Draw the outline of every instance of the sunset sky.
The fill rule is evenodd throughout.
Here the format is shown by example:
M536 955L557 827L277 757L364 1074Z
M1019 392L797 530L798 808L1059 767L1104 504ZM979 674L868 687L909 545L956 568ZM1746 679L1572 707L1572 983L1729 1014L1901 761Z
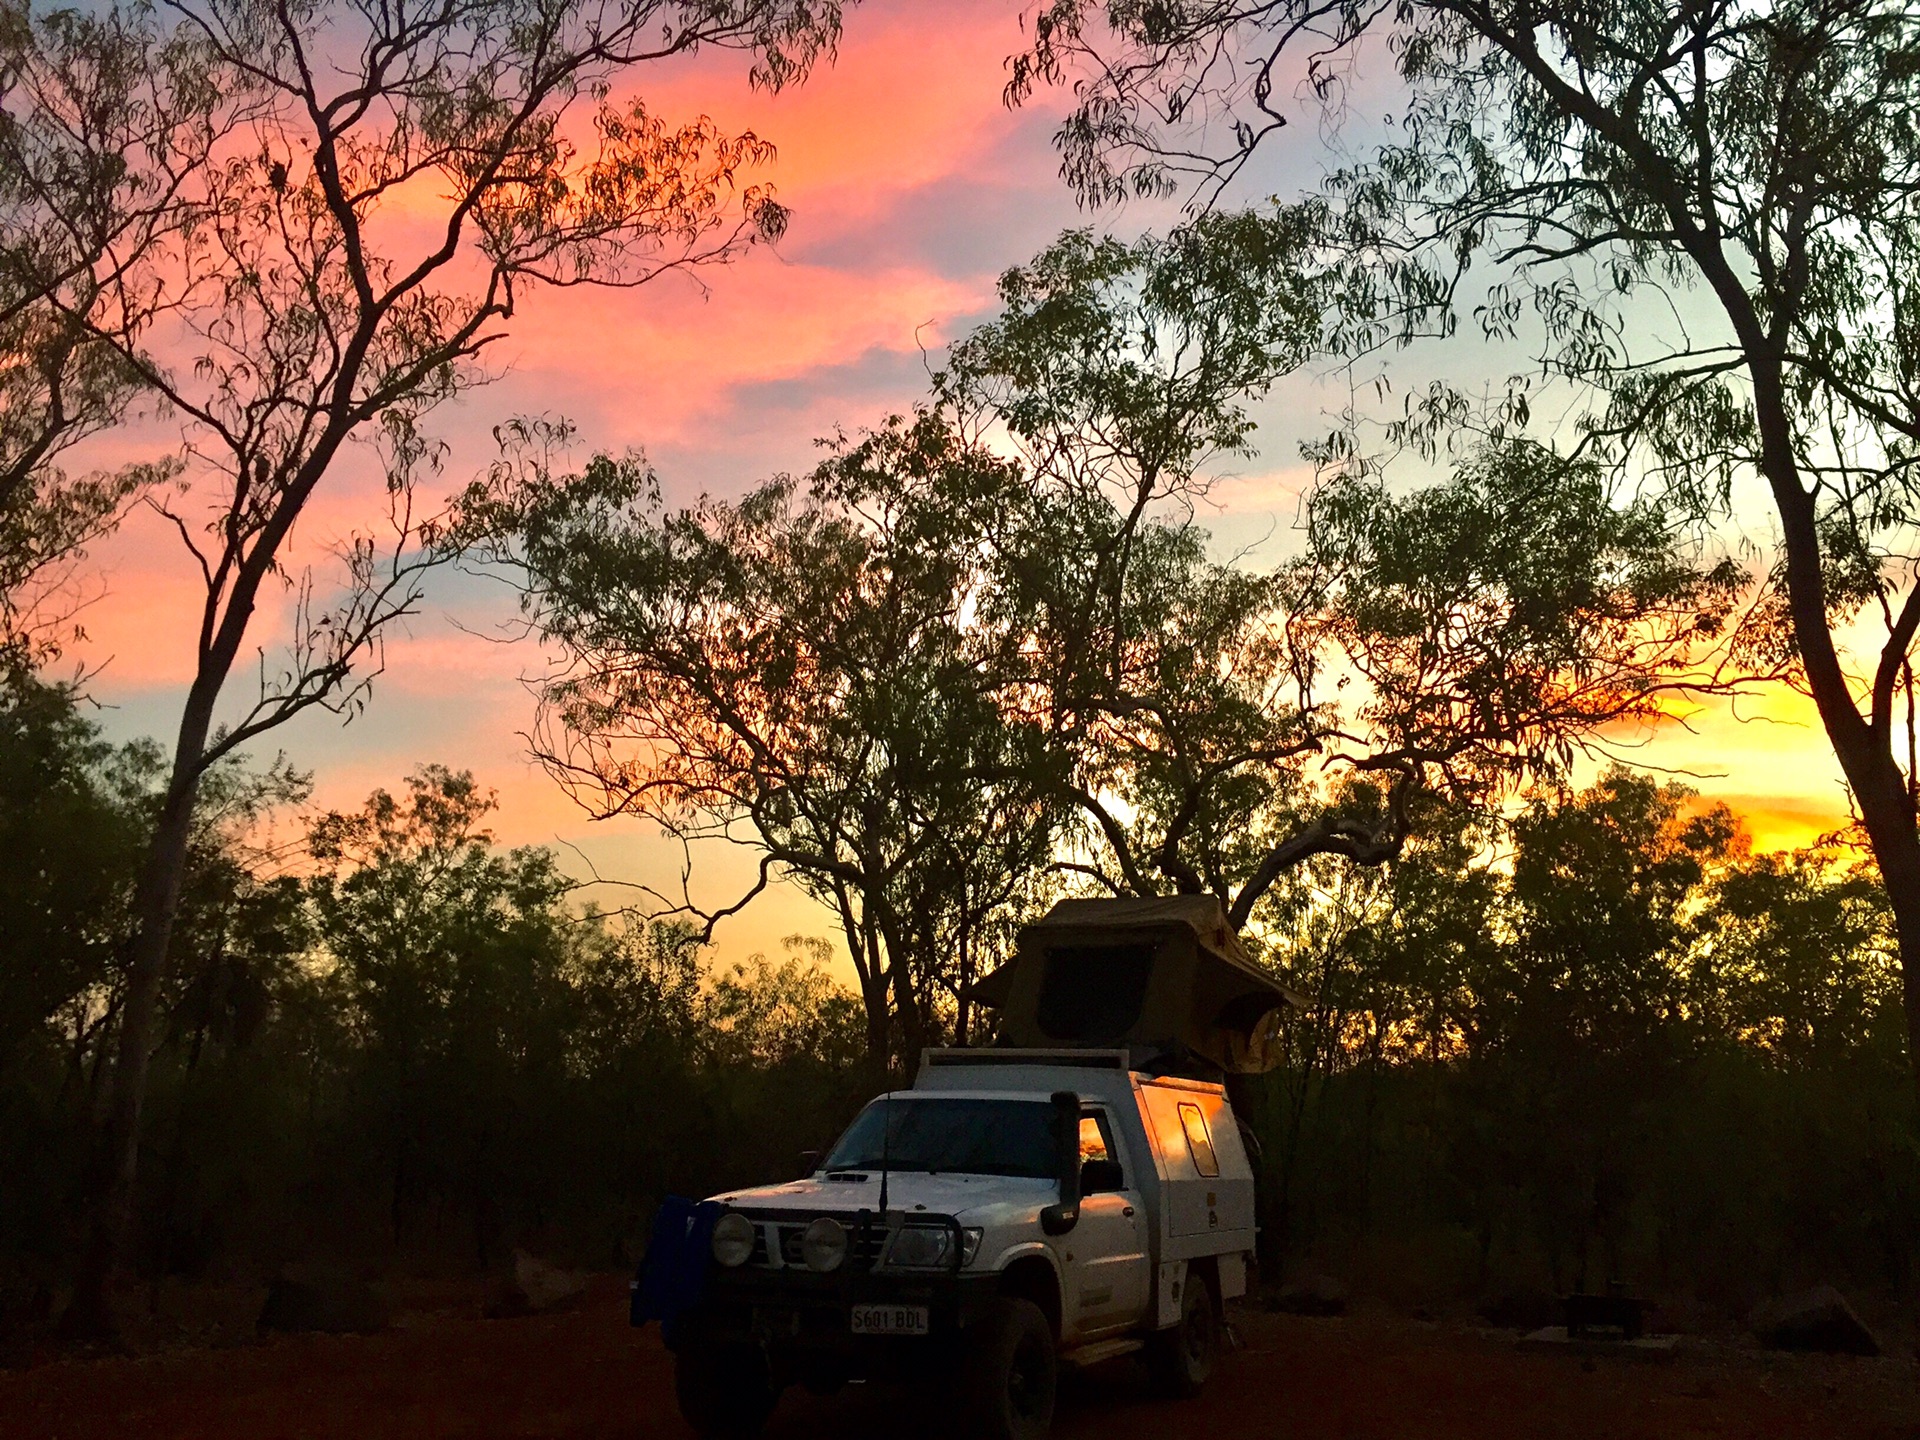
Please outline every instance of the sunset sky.
M534 295L490 362L506 374L437 419L452 445L448 489L486 462L495 423L522 412L564 415L580 427L581 449L644 447L674 498L736 493L775 472L808 467L817 435L872 423L921 396L930 353L992 312L994 278L1072 224L1095 223L1129 233L1167 220L1166 211L1081 216L1057 178L1050 143L1058 96L1012 114L1001 105L1005 57L1021 45L1021 0L874 1L852 11L838 64L779 98L749 92L742 56L718 54L632 78L655 112L673 119L708 113L726 129L752 129L780 148L768 177L794 213L787 238L736 263L626 291ZM679 858L632 821L592 826L526 758L523 736L534 710L525 679L542 668L538 646L512 637L513 597L484 577L437 581L428 610L392 645L368 713L346 728L320 714L284 729L278 744L317 778L317 805L348 807L426 761L471 769L501 793L496 830L503 841L560 845L571 869L672 888ZM114 736L168 735L189 665L196 578L178 541L153 516L139 515L93 556L106 577L78 657L99 670L91 686ZM1836 768L1808 706L1778 697L1741 706L1744 724L1722 707L1665 730L1632 753L1743 809L1762 845L1801 844L1845 813ZM1287 384L1262 406L1262 457L1221 480L1211 523L1224 548L1274 558L1288 550L1305 470L1296 449L1334 402L1311 376ZM832 917L790 892L768 895L718 933L718 959L775 949L784 933L833 934ZM1242 198L1292 191L1326 165L1322 128L1303 103L1300 123L1278 137ZM301 538L309 553L362 518L378 490L349 483L313 513ZM749 856L717 852L696 856L695 895L713 904L730 899L752 872Z

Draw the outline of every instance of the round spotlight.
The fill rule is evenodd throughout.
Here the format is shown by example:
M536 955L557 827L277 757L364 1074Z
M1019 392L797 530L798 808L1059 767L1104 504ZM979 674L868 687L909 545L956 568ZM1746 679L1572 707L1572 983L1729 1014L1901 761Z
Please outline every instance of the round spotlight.
M832 1272L844 1262L848 1248L848 1237L845 1227L835 1219L823 1216L815 1219L807 1226L802 1238L802 1255L808 1268L817 1272Z
M729 1268L737 1268L749 1260L755 1247L756 1233L754 1225L740 1212L729 1212L718 1219L712 1231L711 1247L713 1256L720 1264Z

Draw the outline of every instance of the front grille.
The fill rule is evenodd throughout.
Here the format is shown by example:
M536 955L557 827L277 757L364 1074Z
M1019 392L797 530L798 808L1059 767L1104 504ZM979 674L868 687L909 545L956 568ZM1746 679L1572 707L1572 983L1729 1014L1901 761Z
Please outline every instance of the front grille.
M771 1268L775 1245L782 1267L804 1268L803 1239L809 1221L792 1222L757 1222L755 1243L749 1262L752 1266ZM886 1233L877 1223L863 1229L855 1218L835 1216L847 1229L849 1236L848 1264L851 1268L870 1269L878 1264Z
M781 1254L785 1264L789 1266L799 1266L804 1264L803 1247L804 1230L802 1226L772 1226L779 1233Z

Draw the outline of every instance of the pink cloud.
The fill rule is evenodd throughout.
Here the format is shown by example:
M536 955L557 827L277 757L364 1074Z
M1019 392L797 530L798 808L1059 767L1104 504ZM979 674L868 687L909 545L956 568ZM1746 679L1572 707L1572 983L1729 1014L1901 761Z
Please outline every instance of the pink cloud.
M757 259L711 279L707 297L678 282L614 301L579 291L555 298L519 328L513 341L518 389L539 382L557 396L598 398L607 433L592 437L599 443L693 443L733 406L738 386L800 377L853 360L875 348L911 353L918 343L940 344L939 321L986 304L988 287L962 285L925 272L859 275ZM802 455L807 437L796 437Z

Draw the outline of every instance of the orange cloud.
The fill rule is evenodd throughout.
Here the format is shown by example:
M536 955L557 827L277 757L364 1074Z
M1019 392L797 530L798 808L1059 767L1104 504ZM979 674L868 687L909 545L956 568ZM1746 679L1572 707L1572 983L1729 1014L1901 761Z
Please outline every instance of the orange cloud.
M1822 806L1810 800L1799 800L1761 793L1716 792L1711 798L1725 804L1741 818L1752 838L1755 851L1801 849L1844 827L1849 818L1843 805Z
M1725 802L1745 819L1757 850L1799 848L1846 822L1847 806L1841 775L1811 701L1777 685L1734 701L1715 699L1673 710L1663 721L1609 737L1612 755L1628 764L1671 776L1697 790L1705 802Z
M710 280L711 294L703 296L677 277L616 301L582 291L553 298L517 329L512 344L518 389L540 384L558 398L599 400L601 422L592 438L595 443L693 444L736 404L738 387L807 376L827 367L848 364L874 348L911 353L924 326L983 307L989 296L985 286L966 286L933 274L904 272L861 275L758 258ZM805 462L807 436L795 436L796 459ZM939 332L920 337L939 344Z

